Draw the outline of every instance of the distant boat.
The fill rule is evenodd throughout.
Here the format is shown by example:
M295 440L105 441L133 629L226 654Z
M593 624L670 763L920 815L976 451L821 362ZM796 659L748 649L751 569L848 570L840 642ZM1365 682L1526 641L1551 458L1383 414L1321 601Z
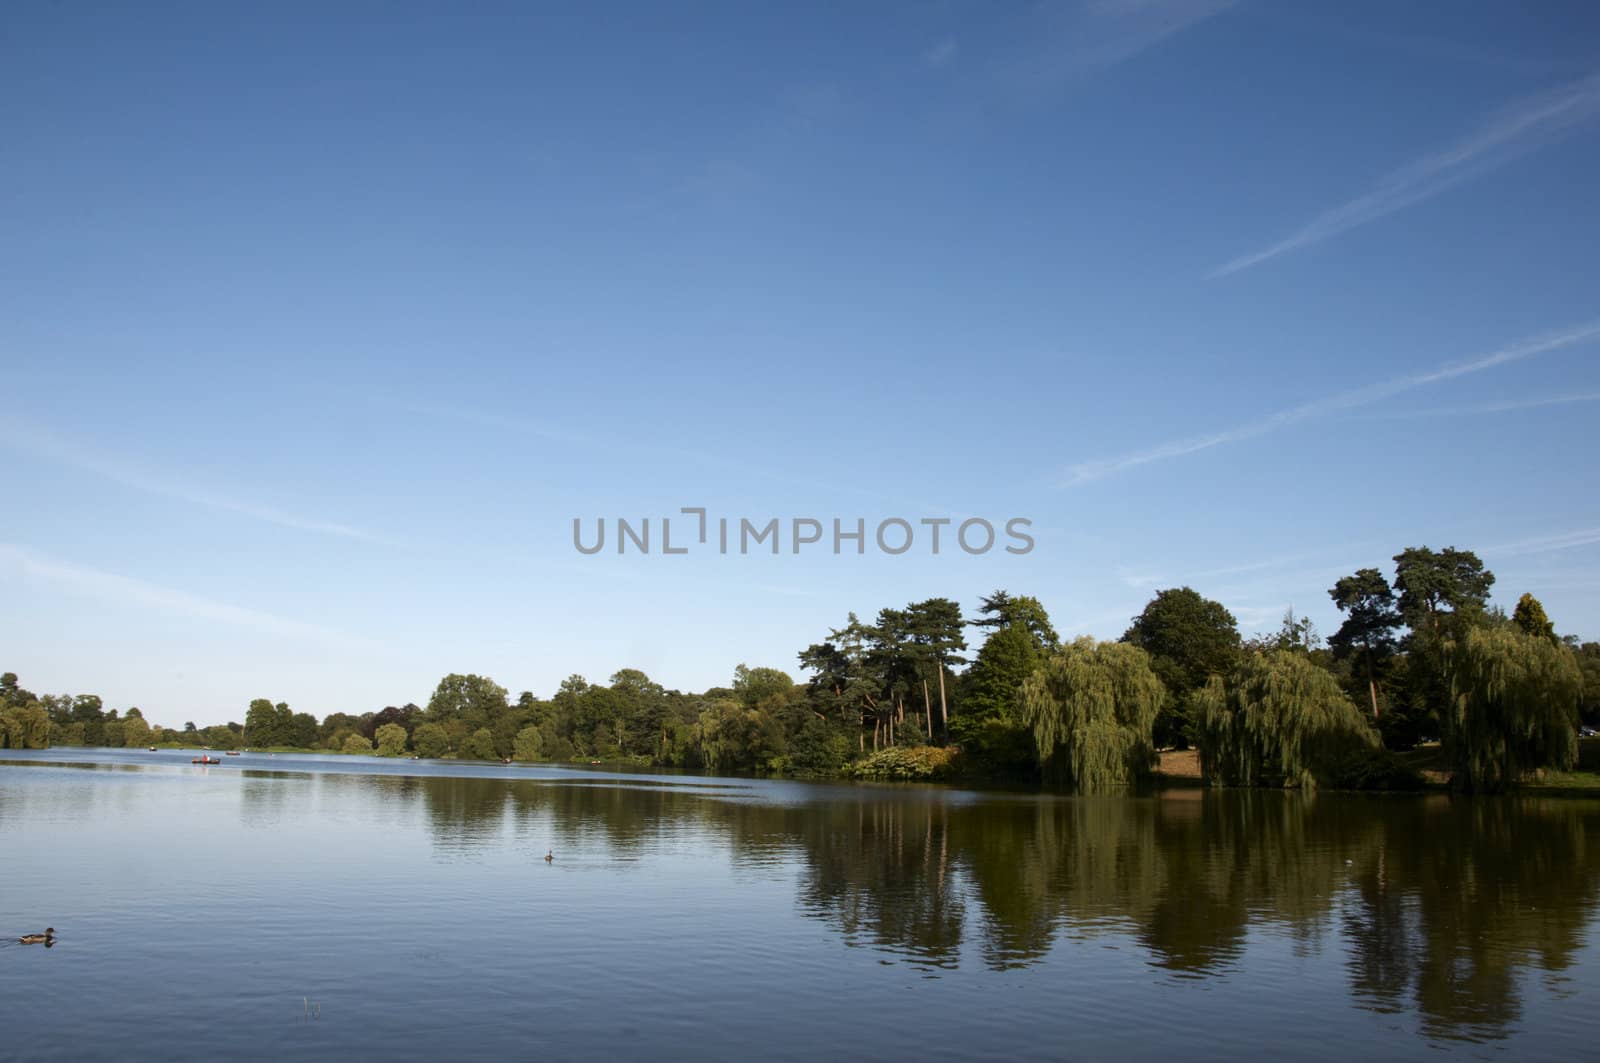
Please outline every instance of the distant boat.
M148 747L148 751L154 752L157 751L157 747L153 745Z
M239 756L241 752L237 751L231 750L226 752L226 756Z
M199 758L192 758L191 763L196 765L221 764L220 758L211 757L207 755Z

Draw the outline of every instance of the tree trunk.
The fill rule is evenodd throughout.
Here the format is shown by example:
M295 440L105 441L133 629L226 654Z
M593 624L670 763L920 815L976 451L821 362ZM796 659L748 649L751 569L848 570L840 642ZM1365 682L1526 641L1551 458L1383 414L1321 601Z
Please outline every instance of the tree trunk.
M939 681L941 704L941 728L944 739L948 743L948 720L943 662L939 660Z
M1379 718L1379 707L1376 695L1375 673L1371 649L1369 645L1366 655L1369 677L1369 693L1375 721Z
M927 731L930 741L932 740L934 734L931 719L931 702L928 685L925 679L922 682L924 692L925 712L925 719Z

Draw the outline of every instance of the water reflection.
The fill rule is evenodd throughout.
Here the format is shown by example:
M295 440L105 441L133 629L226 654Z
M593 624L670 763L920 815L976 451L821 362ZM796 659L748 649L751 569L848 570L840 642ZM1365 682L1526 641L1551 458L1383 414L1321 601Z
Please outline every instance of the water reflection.
M1249 933L1265 929L1302 950L1341 947L1352 1002L1378 1012L1418 1011L1429 1038L1494 1038L1520 1021L1519 971L1561 972L1571 965L1595 911L1600 869L1589 846L1600 826L1600 805L1578 801L1403 799L1195 792L1145 799L993 798L929 791L817 788L808 801L743 801L738 790L454 778L350 779L353 785L380 786L398 801L420 796L437 848L455 856L501 842L507 827L572 848L598 841L616 861L634 860L676 839L727 846L735 860L764 868L786 859L797 873L797 908L836 930L847 944L886 950L933 971L975 961L997 971L1025 967L1043 958L1059 942L1120 933L1142 944L1152 965L1180 977L1218 976L1241 959Z
M1345 983L1347 1004L1373 1013L1411 1017L1428 1041L1501 1039L1527 1021L1530 993L1573 993L1579 956L1600 901L1600 802L1539 799L1366 798L1340 795L1189 791L1136 799L983 795L931 789L802 785L544 772L505 777L245 770L235 776L242 830L276 835L299 821L424 832L434 860L443 866L523 854L532 869L550 846L562 864L581 858L609 873L691 867L683 862L710 855L744 881L792 892L793 909L855 947L936 975L1028 968L1065 949L1137 945L1153 979L1224 980L1263 961L1262 951L1320 954ZM36 795L24 776L0 805L0 822L45 824L103 813L101 790L75 785ZM641 876L629 897L652 898ZM195 778L183 769L161 778Z

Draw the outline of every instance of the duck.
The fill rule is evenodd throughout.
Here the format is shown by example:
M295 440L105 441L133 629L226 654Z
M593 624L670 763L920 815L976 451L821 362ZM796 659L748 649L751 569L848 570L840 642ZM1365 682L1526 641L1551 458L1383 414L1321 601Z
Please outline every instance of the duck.
M544 859L544 861L548 864L553 862L553 851L548 849Z
M44 933L29 934L21 936L18 940L22 945L41 944L49 945L53 944L55 931L53 927L48 927Z

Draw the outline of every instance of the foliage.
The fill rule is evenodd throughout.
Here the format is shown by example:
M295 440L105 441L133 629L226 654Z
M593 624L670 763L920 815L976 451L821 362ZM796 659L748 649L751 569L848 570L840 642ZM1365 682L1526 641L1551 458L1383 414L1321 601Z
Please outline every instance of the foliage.
M373 743L364 736L352 734L345 741L343 745L343 752L349 754L367 754L373 751Z
M466 759L487 760L498 759L495 748L493 734L486 726L473 732L462 746L459 754Z
M1552 640L1556 639L1555 628L1538 599L1530 593L1524 593L1519 599L1512 616L1512 620L1523 633Z
M1453 785L1467 791L1498 791L1517 784L1527 772L1542 768L1571 768L1577 754L1575 726L1583 679L1572 651L1560 643L1510 627L1473 627L1443 645L1443 660L1451 698L1443 736L1446 752L1454 768Z
M1600 642L1586 642L1575 646L1576 660L1583 679L1583 687L1580 705L1580 712L1583 720L1588 723L1600 722Z
M1023 683L1020 705L1023 721L1033 732L1039 762L1084 791L1097 791L1142 780L1153 771L1157 759L1151 736L1153 723L1166 697L1166 689L1150 667L1150 659L1143 650L1125 643L1099 643L1085 636L1052 655Z
M1154 728L1154 739L1158 747L1173 745L1183 748L1193 739L1194 721L1188 719L1185 710L1190 694L1204 686L1210 677L1227 673L1240 657L1241 641L1234 616L1221 604L1205 598L1189 587L1159 591L1123 635L1123 641L1144 649L1151 656L1151 666L1169 694Z
M844 769L855 751L855 740L848 732L826 720L808 713L796 732L789 738L786 770L795 775L828 776L838 774Z
M375 730L377 754L384 756L399 756L404 754L408 738L406 731L403 727L395 723L386 723Z
M51 722L44 708L36 700L24 705L9 705L0 710L0 747L18 749L43 749L50 745Z
M1422 789L1425 784L1419 772L1404 762L1396 753L1381 747L1353 749L1333 763L1329 776L1329 785L1333 788L1345 790L1393 791L1413 791Z
M857 749L864 750L870 732L874 749L895 743L896 723L922 707L926 732L946 733L949 716L948 689L951 668L965 663L960 654L966 649L959 606L952 600L937 598L910 604L904 610L882 609L874 625L865 625L851 612L845 626L831 631L826 641L810 646L798 655L803 668L814 674L806 690L817 713L857 729Z
M696 694L667 689L637 669L620 669L605 683L570 675L549 698L524 691L514 698L489 677L455 672L442 678L426 702L315 717L262 697L248 703L243 722L169 730L151 725L139 709L111 710L98 695L36 694L22 688L15 673L0 673L0 748L98 743L343 750L354 735L386 755L568 761L612 760L732 773L838 775L874 751L956 743L965 774L996 779L1066 778L1090 789L1148 771L1147 744L1181 743L1207 715L1209 677L1231 675L1245 650L1231 613L1187 587L1157 593L1123 636L1126 644L1146 651L1148 666L1165 691L1147 740L1124 704L1106 716L1093 684L1080 689L1052 655L1087 666L1078 643L1064 649L1040 601L1001 590L985 597L969 621L951 599L931 598L879 611L869 624L855 616L800 654L801 683L779 669L739 664L728 683ZM1402 552L1393 588L1376 569L1361 569L1329 590L1345 619L1324 651L1309 623L1292 615L1279 632L1250 642L1270 657L1281 649L1325 671L1373 716L1389 749L1405 749L1440 733L1439 721L1453 703L1444 672L1444 647L1477 627L1553 632L1536 601L1526 595L1510 621L1486 601L1493 577L1469 551L1415 548ZM1580 712L1600 721L1600 643L1583 643L1565 639L1580 674ZM1386 765L1364 753L1349 760L1348 785L1401 785ZM983 633L983 643L965 672L965 628ZM1023 707L1023 686L1041 672L1032 708ZM1318 764L1311 771L1319 780L1339 773ZM1395 638L1402 613L1417 623ZM1104 666L1114 652L1098 648L1092 660Z
M528 725L518 732L514 744L513 759L524 762L530 762L540 760L543 749L543 737L537 725Z
M959 752L947 747L919 746L897 746L879 751L853 764L849 770L851 776L864 779L919 781L933 781L952 778L958 773Z
M1019 621L998 627L990 634L959 685L959 712L951 722L951 738L962 747L968 767L983 775L1008 774L1015 771L1030 772L1037 762L1030 732L1023 723L1019 700L1022 684L1046 658L1030 628Z
M1378 746L1378 737L1332 676L1302 655L1282 650L1249 654L1227 678L1213 677L1194 699L1200 715L1202 773L1215 785L1309 787L1336 783L1339 765L1352 755Z
M443 727L434 723L425 723L418 726L412 737L413 750L418 756L429 759L442 757L450 750L449 739Z
M128 714L123 721L123 745L129 748L140 748L150 744L152 729L148 722L144 720L138 709L130 709Z
M1030 596L1013 596L1002 589L982 598L978 617L968 621L969 626L987 630L991 636L1003 628L1019 625L1026 630L1035 648L1042 651L1059 649L1060 639L1051 622L1045 609L1038 599Z
M1471 615L1483 612L1495 579L1475 553L1451 547L1438 551L1425 547L1411 547L1394 556L1396 568L1395 590L1399 591L1398 610L1405 624L1415 632L1426 629L1437 632L1440 628L1441 615L1447 612Z
M1341 578L1327 593L1346 618L1329 642L1335 660L1343 660L1359 654L1372 713L1375 719L1380 718L1380 702L1378 690L1379 671L1397 647L1395 632L1402 622L1391 587L1381 572L1374 568L1364 568L1349 576Z

